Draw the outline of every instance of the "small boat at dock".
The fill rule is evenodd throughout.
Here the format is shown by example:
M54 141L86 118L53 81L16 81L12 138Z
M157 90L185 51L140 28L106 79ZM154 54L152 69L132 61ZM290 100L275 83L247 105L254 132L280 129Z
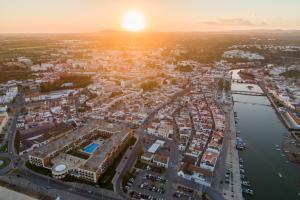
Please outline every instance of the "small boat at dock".
M245 194L249 195L253 195L253 190L251 189L246 188L242 188L242 192Z
M242 181L242 186L252 187L251 186L249 181Z
M281 179L283 177L281 173L278 173L278 175Z

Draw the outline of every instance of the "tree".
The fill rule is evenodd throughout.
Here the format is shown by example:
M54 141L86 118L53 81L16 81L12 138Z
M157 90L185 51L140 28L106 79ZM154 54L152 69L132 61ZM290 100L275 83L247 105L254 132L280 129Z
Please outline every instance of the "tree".
M19 153L20 147L20 134L19 129L16 133L14 144L14 147L17 153Z

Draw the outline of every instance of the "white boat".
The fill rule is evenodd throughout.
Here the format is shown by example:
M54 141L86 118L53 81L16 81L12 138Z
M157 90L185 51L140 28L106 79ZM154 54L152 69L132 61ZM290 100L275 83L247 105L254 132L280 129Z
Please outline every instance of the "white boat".
M281 179L283 177L281 173L278 173L278 175Z

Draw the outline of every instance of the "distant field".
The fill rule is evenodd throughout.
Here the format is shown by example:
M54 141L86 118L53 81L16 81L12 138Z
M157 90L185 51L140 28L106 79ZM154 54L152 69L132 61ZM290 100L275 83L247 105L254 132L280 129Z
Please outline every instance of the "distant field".
M3 83L8 81L9 80L23 80L31 78L32 75L30 71L1 71L0 76L0 83Z
M288 78L300 78L300 71L295 70L291 70L280 74L281 75Z
M45 83L41 84L40 89L41 87L41 92L48 92L60 90L71 89L79 88L83 88L87 86L92 83L91 76L79 75L70 75L62 77L60 79L52 83ZM73 86L67 87L63 87L61 86L65 83L73 83Z

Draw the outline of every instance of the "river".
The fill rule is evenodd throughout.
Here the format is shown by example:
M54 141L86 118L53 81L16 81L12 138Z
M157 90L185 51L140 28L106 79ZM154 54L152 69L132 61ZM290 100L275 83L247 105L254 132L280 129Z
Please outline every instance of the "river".
M299 166L288 161L282 150L276 150L276 145L280 145L281 149L282 142L288 131L277 115L273 107L271 107L268 99L264 96L233 95L233 96L235 102L234 109L239 119L237 126L237 130L241 132L240 136L247 144L247 148L244 152L239 152L240 157L244 159L244 166L246 173L246 180L250 181L255 194L251 197L247 197L246 199L262 200L295 200L300 199L299 193L300 191L300 168ZM248 84L232 83L232 90L238 90L249 91ZM262 92L258 85L254 85L251 91ZM238 70L233 70L233 78L240 78L238 74L237 75ZM282 173L282 178L278 177L278 173Z

